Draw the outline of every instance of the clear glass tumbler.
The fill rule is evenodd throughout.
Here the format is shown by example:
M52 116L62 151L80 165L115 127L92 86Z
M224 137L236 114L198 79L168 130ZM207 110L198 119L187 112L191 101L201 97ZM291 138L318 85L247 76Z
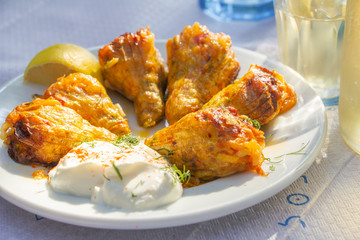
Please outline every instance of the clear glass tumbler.
M281 61L301 74L323 99L327 99L338 98L341 66L344 26L344 18L346 10L346 0L274 0L274 5L278 39L280 56Z
M341 76L340 86L339 109L339 116L341 136L351 149L360 154L360 0L348 0L347 6L345 30L344 36L343 57Z
M200 0L200 5L204 12L206 14L217 20L221 21L244 20L258 20L273 16L274 14L273 5L272 0Z

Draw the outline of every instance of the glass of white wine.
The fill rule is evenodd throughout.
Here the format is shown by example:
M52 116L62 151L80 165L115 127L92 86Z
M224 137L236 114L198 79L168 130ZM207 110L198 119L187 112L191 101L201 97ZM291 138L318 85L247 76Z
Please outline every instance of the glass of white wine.
M339 94L339 87L343 41L344 23L344 18L346 10L346 0L274 0L274 5L277 29L280 57L281 61L301 74L323 99L328 99L337 98Z
M345 142L356 152L360 154L360 0L348 0L344 38L343 57L341 75L339 105L339 117L341 134Z

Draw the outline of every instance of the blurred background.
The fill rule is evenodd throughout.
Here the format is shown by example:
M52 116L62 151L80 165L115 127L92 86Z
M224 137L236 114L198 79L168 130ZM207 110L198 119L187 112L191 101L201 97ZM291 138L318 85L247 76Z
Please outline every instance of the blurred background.
M111 41L116 37L126 32L135 32L138 28L149 26L151 31L155 34L156 39L166 39L171 38L180 32L187 25L191 25L196 21L207 26L212 32L223 32L230 35L234 46L238 46L262 53L273 59L278 60L275 18L271 17L257 21L242 21L220 22L204 14L197 0L134 0L130 1L122 0L90 1L57 0L53 1L47 0L12 1L0 0L0 88L6 82L20 74L22 74L30 60L41 50L53 44L66 42L76 44L87 48L102 45Z

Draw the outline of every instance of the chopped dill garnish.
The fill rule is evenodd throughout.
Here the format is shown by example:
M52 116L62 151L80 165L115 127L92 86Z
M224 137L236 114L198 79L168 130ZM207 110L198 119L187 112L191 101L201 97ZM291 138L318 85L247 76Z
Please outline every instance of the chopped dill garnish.
M110 179L103 174L103 177L108 181L112 181Z
M249 117L249 121L252 122L253 126L258 129L260 129L261 125L260 124L257 120L251 119Z
M288 155L303 155L307 153L302 152L307 146L308 145L310 141L307 142L307 143L298 150L297 151L284 154L283 154L279 156L273 157L276 159L278 159ZM265 161L267 161L272 164L277 164L283 161L284 160L276 161L272 161L271 158L266 158L265 156ZM276 166L272 165L268 167L270 171L275 171L275 167Z
M265 161L267 161L272 164L276 164L282 162L282 160L278 161L272 161L271 158L265 158Z
M191 175L190 170L186 170L186 168L184 164L183 167L183 171L179 170L176 165L174 165L166 168L173 169L169 171L171 172L169 173L175 174L178 176L173 175L173 176L176 181L178 180L181 182L179 183L185 184L189 182L191 178Z
M156 158L157 159L163 157L165 157L168 161L170 157L170 156L174 154L174 150L170 150L166 148L161 148L156 150L157 152L161 151L165 151L167 152L165 156L163 156L163 155Z
M243 117L242 118L244 122L251 122L253 126L254 127L258 129L262 128L261 127L260 123L256 120L254 119L252 119L248 117L249 118Z
M264 140L266 140L272 137L273 135L274 134L270 134L269 136L264 138Z
M141 186L145 183L143 182L145 181L141 180L139 182L135 187L135 189L139 186Z
M75 143L74 146L75 147L76 147L84 143L90 142L89 141L88 137L86 137L83 141Z
M131 191L131 196L132 198L136 198L138 196L136 195L132 192Z
M297 151L284 154L280 155L281 156L277 156L274 158L279 158L289 155L303 155L307 153L302 152L307 146L310 142L309 140L305 145L298 150Z
M115 165L113 161L112 164L112 165L120 180L123 180L123 178L119 170Z
M205 118L207 125L209 122L209 118L207 117Z
M118 139L112 142L115 146L126 145L129 147L131 147L138 144L140 140L139 137L135 136L134 136L131 134L128 134L120 136L119 135Z

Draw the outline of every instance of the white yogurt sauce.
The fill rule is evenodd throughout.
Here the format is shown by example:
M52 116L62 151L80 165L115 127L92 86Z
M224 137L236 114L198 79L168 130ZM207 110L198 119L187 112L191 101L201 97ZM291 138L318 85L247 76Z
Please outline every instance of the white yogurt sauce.
M182 186L177 175L160 154L141 143L132 147L119 147L108 142L95 141L83 143L72 150L59 161L58 165L49 172L49 180L50 186L56 191L77 196L90 197L94 203L104 203L111 206L137 210L153 208L173 202L180 198L183 191Z

